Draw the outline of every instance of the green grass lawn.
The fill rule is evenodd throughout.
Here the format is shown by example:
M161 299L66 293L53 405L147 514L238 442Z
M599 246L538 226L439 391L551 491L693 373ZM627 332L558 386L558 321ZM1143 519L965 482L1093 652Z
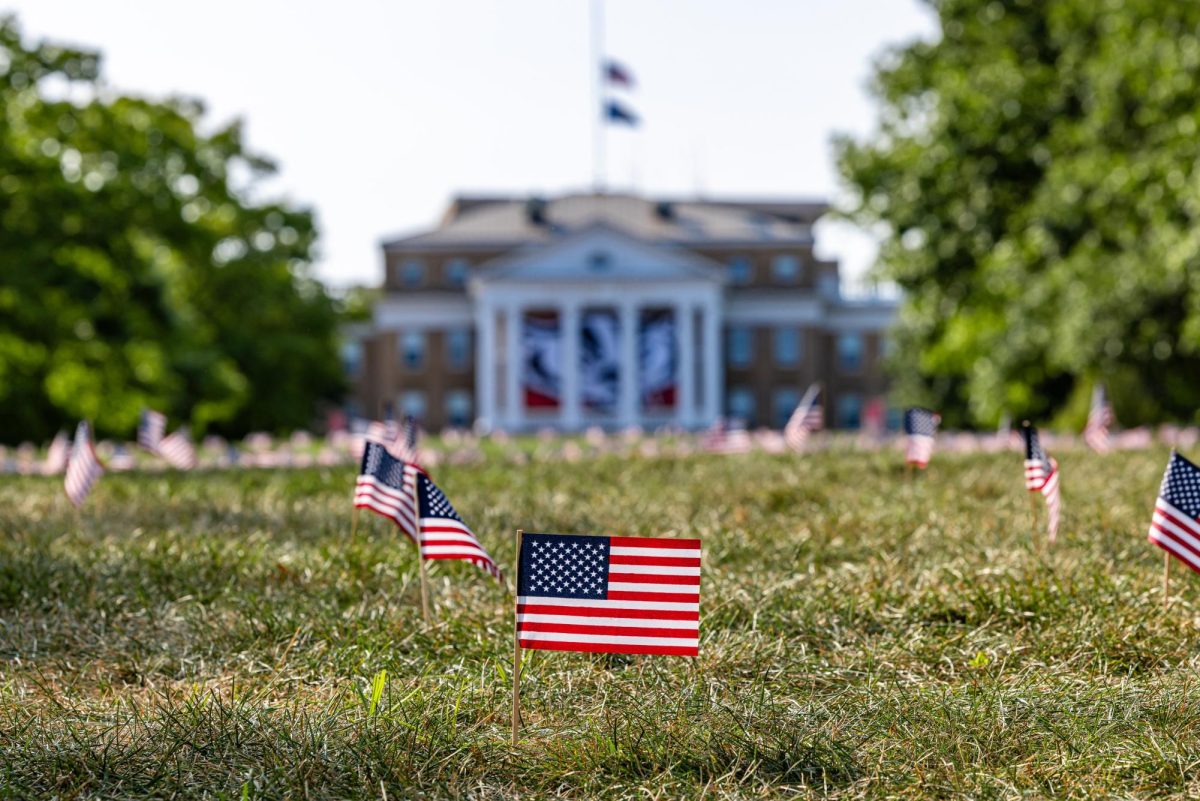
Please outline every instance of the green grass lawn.
M722 457L439 467L433 475L505 570L513 568L513 530L694 536L705 540L700 659L543 653L529 655L523 682L524 738L509 745L513 604L506 590L470 565L443 563L431 567L435 625L422 624L414 547L374 516L350 538L351 469L108 476L79 516L67 505L57 479L3 477L0 487L0 797L319 798L496 797L1007 797L1182 796L1200 794L1200 640L1197 636L1200 578L1172 566L1173 607L1162 614L1162 554L1144 539L1167 454L1159 450L1098 457L1082 452L1062 453L1064 526L1052 551L1032 529L1020 454L937 456L928 473L909 484L895 454ZM381 699L372 705L372 680L386 670Z

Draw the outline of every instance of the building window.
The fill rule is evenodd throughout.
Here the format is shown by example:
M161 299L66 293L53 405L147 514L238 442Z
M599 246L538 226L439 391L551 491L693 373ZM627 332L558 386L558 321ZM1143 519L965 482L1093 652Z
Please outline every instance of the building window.
M846 394L840 396L837 401L837 426L844 429L858 429L861 425L862 405L861 398L855 394Z
M856 372L862 369L864 353L863 335L855 333L845 333L840 335L837 340L837 358L839 369L845 372Z
M773 353L775 363L780 366L797 366L801 359L801 333L799 329L792 327L781 327L773 330Z
M410 390L402 393L400 397L400 404L402 415L406 417L410 416L419 421L424 420L427 412L426 399L425 392L418 390Z
M464 370L471 362L471 337L469 329L452 329L447 332L447 359L451 369Z
M783 389L775 391L773 396L772 423L774 428L783 428L800 402L799 392L794 389Z
M469 260L462 258L452 258L446 263L445 270L445 279L448 284L453 287L463 287L466 283L469 271Z
M361 369L362 357L362 342L354 341L345 342L341 345L340 354L344 376L355 377L359 375Z
M731 366L744 367L750 364L752 357L752 333L750 328L743 326L733 326L727 330L727 361Z
M732 419L743 422L748 426L752 426L755 422L756 410L756 400L752 390L746 387L734 387L729 390L727 398L727 416Z
M794 283L798 280L800 273L800 266L798 257L790 254L778 254L772 260L772 274L776 283Z
M471 425L472 405L472 398L469 392L464 390L453 390L448 393L445 400L445 406L446 420L448 425L455 428L465 428Z
M401 283L407 287L413 287L421 285L424 281L425 277L425 266L424 262L418 259L407 259L402 263L400 273Z
M425 358L425 336L423 331L407 331L400 337L400 355L403 366L410 370L419 370L423 366Z
M735 285L743 285L751 283L753 276L752 263L749 257L745 256L732 256L729 261L729 274L731 283Z
M835 299L839 297L840 293L840 284L838 275L834 273L824 272L818 278L818 293L823 297L831 299Z

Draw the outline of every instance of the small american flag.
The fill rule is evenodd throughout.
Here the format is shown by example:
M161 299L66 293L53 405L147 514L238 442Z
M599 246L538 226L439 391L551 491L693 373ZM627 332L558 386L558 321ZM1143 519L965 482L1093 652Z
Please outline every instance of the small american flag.
M1194 571L1200 572L1200 468L1176 452L1172 452L1161 486L1149 532L1149 540L1178 558Z
M784 439L788 446L794 450L798 451L802 450L810 433L821 430L824 425L824 411L821 399L821 390L819 385L815 384L810 387L784 427Z
M418 453L417 444L419 436L419 428L413 416L407 415L391 445L390 450L392 454L403 461L416 463Z
M468 562L486 571L498 580L502 580L502 573L443 493L418 466L396 459L379 443L367 441L356 486L354 503L357 508L366 508L395 522L402 532L419 545L421 558L433 560L459 560Z
M177 469L188 470L195 468L197 461L196 450L187 432L183 429L178 429L160 440L157 452L169 464Z
M399 432L398 428L394 420L389 420L383 422L377 421L371 421L366 430L365 436L368 441L376 442L386 447L390 447L397 437Z
M76 507L81 506L96 482L104 474L104 468L97 457L92 442L89 424L80 421L77 428L70 456L67 465L64 485L67 496Z
M522 536L518 569L517 630L520 647L548 650L694 656L698 655L701 548L700 539L686 539L530 534Z
M140 416L137 434L137 441L140 446L151 453L157 453L159 445L164 435L167 421L166 415L150 409L143 409Z
M718 419L714 425L703 435L702 446L707 452L727 454L744 453L751 451L753 441L742 423L730 423L723 419Z
M1113 410L1107 399L1106 391L1103 384L1097 384L1094 388L1088 417L1083 434L1083 438L1088 446L1098 453L1107 453L1110 448L1110 437L1109 428L1115 421Z
M941 420L939 415L925 408L915 407L907 410L904 419L904 429L907 436L906 451L906 463L924 469L932 457L936 432Z
M64 431L59 431L48 448L42 468L43 475L55 475L65 471L68 462L71 446L71 442L67 435Z
M1042 493L1047 507L1047 532L1050 542L1055 540L1059 523L1060 511L1059 471L1057 462L1046 453L1040 442L1036 428L1025 421L1022 425L1022 433L1025 443L1025 479L1027 491Z

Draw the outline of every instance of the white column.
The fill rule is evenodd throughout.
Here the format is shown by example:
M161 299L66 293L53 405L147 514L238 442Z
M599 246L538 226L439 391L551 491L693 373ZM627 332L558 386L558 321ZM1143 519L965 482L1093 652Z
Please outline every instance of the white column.
M620 307L620 371L617 421L619 426L624 427L635 425L638 421L638 384L637 309L632 300L624 299Z
M694 371L695 359L694 318L693 307L690 302L677 302L674 307L676 338L676 357L679 370L677 378L677 403L675 411L676 422L683 427L692 427L695 423L695 382Z
M702 342L704 389L701 425L709 426L720 416L723 403L723 388L724 380L723 371L724 357L721 337L720 296L714 292L703 305Z
M497 353L495 339L495 310L489 302L480 299L475 310L476 351L475 368L475 395L476 415L486 428L494 427L498 421L496 402L496 365Z
M506 320L506 363L505 367L506 427L511 430L519 429L524 422L524 400L520 388L520 373L522 365L521 323L522 311L521 307L515 303L509 303L505 310Z
M580 338L580 311L578 301L569 300L564 302L559 312L561 323L561 346L562 406L560 410L560 422L563 427L572 430L579 428L582 420L581 411L581 395L579 342Z

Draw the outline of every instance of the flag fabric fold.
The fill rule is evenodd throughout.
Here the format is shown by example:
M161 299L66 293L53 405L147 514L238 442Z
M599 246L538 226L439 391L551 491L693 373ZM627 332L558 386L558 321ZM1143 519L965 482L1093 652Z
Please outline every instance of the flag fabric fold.
M1173 450L1161 484L1148 536L1149 541L1170 553L1194 571L1200 572L1200 467Z
M1036 427L1026 422L1022 424L1022 434L1025 444L1025 480L1027 491L1038 492L1044 497L1047 509L1047 534L1050 541L1055 541L1059 524L1061 503L1059 486L1060 474L1057 461L1048 455L1041 444Z
M526 533L522 536L518 564L517 637L521 648L568 651L694 656L698 655L701 558L701 540L693 539L569 535Z
M104 474L104 467L96 455L92 440L90 427L87 422L81 421L77 427L66 469L64 484L65 491L72 504L78 507L82 505L99 479Z

